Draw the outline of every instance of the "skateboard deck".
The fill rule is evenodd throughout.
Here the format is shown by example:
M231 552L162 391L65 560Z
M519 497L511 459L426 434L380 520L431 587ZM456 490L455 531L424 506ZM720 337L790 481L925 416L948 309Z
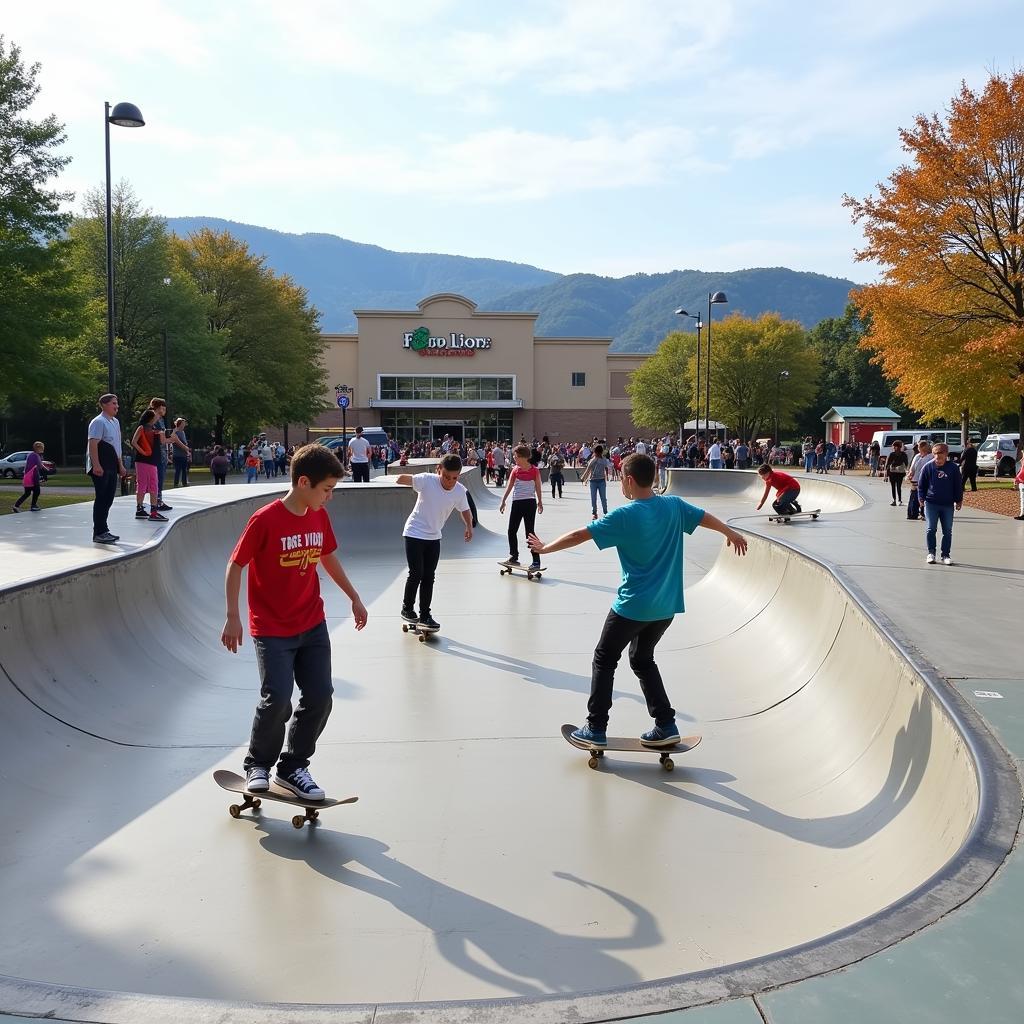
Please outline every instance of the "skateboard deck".
M821 513L821 509L816 510L802 511L798 513L794 513L787 515L773 515L768 517L770 522L783 523L788 523L791 519L805 517L809 517L816 521Z
M590 754L589 767L597 770L606 751L634 752L658 755L661 766L665 771L673 771L674 765L671 755L688 752L700 744L702 737L698 735L681 737L677 743L668 747L651 747L643 745L638 738L616 737L608 737L607 747L599 748L578 741L570 735L578 726L566 724L561 727L562 736L573 746Z
M544 571L547 571L545 566L534 567L528 564L524 565L512 565L505 561L499 561L497 564L501 567L499 575L511 574L518 571L526 574L528 580L532 580L536 578L540 580Z
M251 808L258 813L263 799L304 808L305 814L292 817L291 822L296 829L300 829L307 823L313 824L318 820L320 810L344 804L351 804L358 801L358 796L353 796L342 799L327 798L321 801L309 801L290 795L279 789L275 791L273 781L270 790L251 794L245 787L245 778L231 771L225 770L215 770L214 775L215 782L222 788L230 792L241 794L245 798L241 804L232 804L229 808L230 815L234 818L239 818L242 811Z
M410 633L416 635L418 639L421 643L425 643L432 635L438 633L439 629L422 625L418 622L408 622L403 620L402 625L402 629L403 633Z

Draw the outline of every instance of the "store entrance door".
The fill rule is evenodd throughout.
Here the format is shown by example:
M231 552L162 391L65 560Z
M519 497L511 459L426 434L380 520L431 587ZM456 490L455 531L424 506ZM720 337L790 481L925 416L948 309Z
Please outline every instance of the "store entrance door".
M451 421L431 420L431 441L441 441L446 434L450 436L462 445L464 441L464 425L462 421L453 422Z

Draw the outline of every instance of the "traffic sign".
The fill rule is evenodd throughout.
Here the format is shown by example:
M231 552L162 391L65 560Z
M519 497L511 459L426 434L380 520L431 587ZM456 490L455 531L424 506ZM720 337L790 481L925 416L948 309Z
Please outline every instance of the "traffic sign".
M349 396L343 394L337 396L337 404L339 408L343 409L347 409L350 405L350 400Z

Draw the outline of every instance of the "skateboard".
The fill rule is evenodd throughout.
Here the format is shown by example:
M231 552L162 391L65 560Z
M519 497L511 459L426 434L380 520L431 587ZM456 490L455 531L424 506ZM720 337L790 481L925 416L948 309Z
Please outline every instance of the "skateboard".
M243 795L244 801L240 804L232 804L228 809L231 816L236 819L240 817L241 812L251 807L258 813L263 799L304 808L305 814L292 816L291 822L294 828L301 829L307 822L311 825L317 822L320 810L343 804L351 804L358 801L358 795L342 799L327 798L321 801L307 801L291 795L286 795L280 790L274 791L272 782L270 791L251 793L245 789L245 779L236 773L225 770L215 770L214 775L215 782L225 790Z
M505 561L499 561L497 564L501 567L499 575L512 574L513 572L520 571L525 573L528 579L532 581L535 577L540 582L543 572L547 570L545 566L534 567L530 564L524 565L512 565Z
M439 631L439 629L422 625L418 622L412 622L402 621L402 633L410 633L416 635L418 639L421 643L425 643L431 636Z
M700 744L702 739L700 735L681 737L677 743L668 747L651 747L643 745L638 738L608 737L608 746L600 748L575 740L571 734L578 726L562 725L561 734L572 746L590 753L589 765L590 769L597 769L606 751L624 751L657 754L662 768L666 771L671 771L675 768L671 755L688 752Z
M773 515L768 517L769 522L784 523L788 523L792 518L809 517L816 521L821 513L821 509L816 510L802 511L798 513L793 513L786 515Z

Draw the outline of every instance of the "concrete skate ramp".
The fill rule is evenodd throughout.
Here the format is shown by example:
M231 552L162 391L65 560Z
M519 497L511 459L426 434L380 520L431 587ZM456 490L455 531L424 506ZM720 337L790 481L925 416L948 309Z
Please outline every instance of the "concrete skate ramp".
M755 470L717 470L680 468L668 470L668 493L675 494L688 500L708 497L725 498L735 497L739 502L750 501L756 506L764 491L764 482ZM857 491L841 482L837 475L806 474L793 467L784 467L784 471L795 477L801 485L800 503L804 510L818 509L830 513L851 511L859 508L865 503ZM765 507L771 512L770 503L776 496L773 488Z
M552 557L543 584L496 575L504 539L486 529L465 545L458 522L445 536L434 605L444 632L426 646L402 636L397 615L405 569L399 529L412 496L383 483L345 487L330 505L346 568L371 612L367 629L356 635L345 597L324 585L334 649L335 709L317 750L315 772L334 795L359 794L359 804L325 811L315 832L293 830L278 804L236 822L209 774L217 767L239 768L258 687L251 641L233 658L220 647L224 563L246 518L267 496L228 501L212 487L211 507L182 515L164 538L133 556L0 593L0 771L4 780L0 955L0 978L0 1011L97 1021L338 1019L326 1010L252 1006L256 1002L364 1004L344 1019L523 1020L609 1019L709 998L685 979L720 975L758 957L766 980L776 953L802 946L794 971L824 970L815 945L893 908L924 885L932 918L948 909L937 880L971 835L979 805L979 773L960 726L942 699L822 565L754 536L745 560L723 551L662 643L658 658L685 732L702 732L704 743L664 774L653 757L608 755L599 773L557 736L562 721L579 721L585 709L591 651L619 575L613 554L587 546ZM633 678L620 672L612 731L631 735L650 723ZM577 494L544 514L544 531L552 537L589 518L588 500ZM542 998L530 1011L517 1002L440 1008L436 1000ZM484 522L498 532L502 519L485 509ZM393 1018L381 1003L410 1003ZM165 997L138 1002L115 992ZM719 998L737 989L713 980Z

